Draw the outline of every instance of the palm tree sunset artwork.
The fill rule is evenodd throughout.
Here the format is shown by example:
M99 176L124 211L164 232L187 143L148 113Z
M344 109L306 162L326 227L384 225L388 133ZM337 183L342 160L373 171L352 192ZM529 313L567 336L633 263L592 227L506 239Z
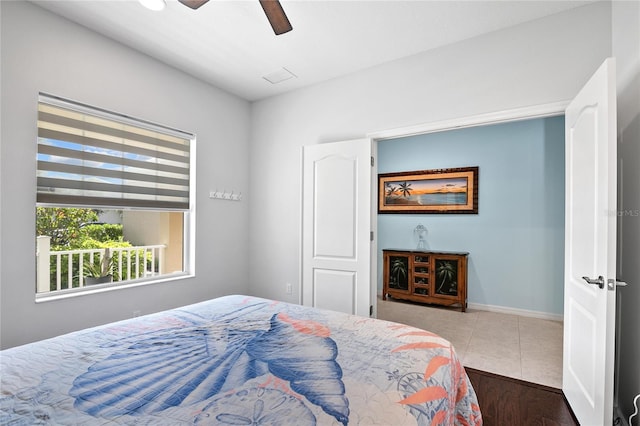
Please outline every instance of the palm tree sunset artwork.
M432 170L417 172L407 172L379 174L379 212L400 213L414 213L418 212L431 213L477 213L478 189L478 167Z
M414 180L410 182L406 181L394 183L389 182L385 184L385 191L386 195L385 204L428 205L467 205L467 191L468 187L467 178L447 178L445 179L436 179Z

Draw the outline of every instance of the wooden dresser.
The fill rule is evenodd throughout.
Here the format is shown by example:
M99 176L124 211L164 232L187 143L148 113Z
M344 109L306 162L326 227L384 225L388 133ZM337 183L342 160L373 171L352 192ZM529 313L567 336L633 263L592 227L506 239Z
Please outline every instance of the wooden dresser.
M417 302L450 306L456 305L465 313L467 305L467 264L468 252L433 251L394 249L383 249L383 300L389 297Z

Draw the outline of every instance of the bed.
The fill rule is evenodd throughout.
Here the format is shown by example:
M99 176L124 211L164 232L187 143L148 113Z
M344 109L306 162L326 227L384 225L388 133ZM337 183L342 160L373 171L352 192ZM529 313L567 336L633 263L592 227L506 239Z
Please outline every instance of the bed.
M0 352L0 424L5 425L188 425L481 425L482 419L475 393L451 343L435 334L401 324L246 296L234 295L88 329L9 349Z

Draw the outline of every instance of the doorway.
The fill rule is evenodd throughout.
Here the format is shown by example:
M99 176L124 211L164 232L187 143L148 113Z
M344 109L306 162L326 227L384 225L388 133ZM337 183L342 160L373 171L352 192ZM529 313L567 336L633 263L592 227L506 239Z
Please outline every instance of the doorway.
M427 250L469 252L468 290L471 307L508 313L557 320L562 320L564 283L564 177L565 171L564 116L555 116L431 133L378 141L377 148L378 173L404 172L479 166L479 214L378 214L378 252L384 249L415 249L419 243L416 228L421 226L427 229L423 245ZM378 253L378 274L381 278L381 254ZM382 293L379 279L378 294Z
M414 230L419 224L427 228L426 248L436 250L461 250L470 252L469 284L470 308L480 308L483 312L494 311L495 316L507 315L517 332L517 314L533 323L551 320L553 335L562 334L557 329L563 313L564 207L564 103L478 116L370 135L376 143L378 173L472 166L480 166L479 215L379 215L377 223L377 255L373 262L377 264L378 294L382 291L382 271L381 250L388 247L416 248L417 242ZM462 353L466 351L472 335L463 333L460 343ZM383 315L390 313L385 305L379 312ZM554 345L562 345L561 336ZM405 310L417 310L407 305ZM450 312L452 316L466 314ZM553 379L544 384L554 384Z

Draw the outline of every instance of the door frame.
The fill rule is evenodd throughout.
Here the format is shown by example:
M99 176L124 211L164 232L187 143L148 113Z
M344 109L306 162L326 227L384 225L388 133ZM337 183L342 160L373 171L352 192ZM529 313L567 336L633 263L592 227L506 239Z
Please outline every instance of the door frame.
M365 135L375 142L382 140L391 139L450 130L511 122L530 119L550 117L564 115L565 110L571 101L569 100L558 102L550 103L479 114L450 119L424 123L416 125L372 132Z

